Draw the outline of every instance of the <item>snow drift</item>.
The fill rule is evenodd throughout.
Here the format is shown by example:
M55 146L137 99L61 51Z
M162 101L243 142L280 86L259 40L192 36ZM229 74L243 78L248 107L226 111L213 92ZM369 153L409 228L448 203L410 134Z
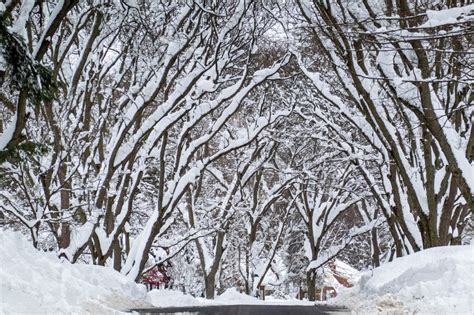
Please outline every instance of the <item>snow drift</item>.
M354 288L341 291L341 294L331 303L343 304L358 314L376 313L380 312L386 314L412 313L421 314L474 314L474 246L452 246L428 249L399 259L363 274L358 285Z
M219 305L251 304L260 304L264 302L251 296L239 292L234 288L229 288L214 300L208 300L204 298L194 297L190 295L182 293L183 292L172 290L153 290L148 293L152 304L157 307L181 307L196 306Z
M234 288L230 288L214 299L218 302L229 305L236 304L236 305L255 304L259 304L264 302L256 298L239 292Z
M71 264L67 262L60 262L55 254L36 251L22 234L0 231L0 314L69 314L74 313L115 314L130 308L149 306L145 288L136 284L110 268L89 265Z
M197 298L179 291L166 289L162 289L158 290L153 290L148 293L150 299L153 306L166 308L167 307L180 307L201 306L206 305L205 299Z
M156 307L180 307L201 306L224 305L259 305L263 304L278 305L313 305L314 302L303 301L294 299L286 300L276 299L270 296L265 302L254 297L241 293L235 288L229 288L220 295L219 295L213 300L209 300L200 297L196 297L173 290L153 290L148 293L152 304Z

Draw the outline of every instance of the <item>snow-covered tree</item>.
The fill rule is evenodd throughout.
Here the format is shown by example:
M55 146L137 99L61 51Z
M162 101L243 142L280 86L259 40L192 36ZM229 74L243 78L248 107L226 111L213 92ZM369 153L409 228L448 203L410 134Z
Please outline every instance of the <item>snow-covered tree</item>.
M29 234L34 247L55 251L62 260L110 266L136 281L143 280L143 274L168 266L177 284L188 286L187 290L211 298L223 289L235 285L251 295L269 281L277 285L306 281L310 299L314 299L317 270L338 255L368 268L370 258L374 266L429 247L464 244L472 233L474 177L474 138L472 102L472 6L462 1L304 1L229 0L131 1L22 1L0 1L0 229L14 229ZM189 280L193 272L196 276L192 288Z
M319 93L352 128L358 132L365 145L372 147L377 163L356 161L387 220L396 243L398 255L434 246L457 244L473 208L472 121L472 109L469 105L471 73L460 70L469 60L468 46L469 6L458 6L456 1L449 2L444 9L436 3L420 3L411 1L387 2L375 5L365 1L357 1L346 4L339 2L311 1L295 1L306 21L315 47L331 65L332 75L324 76L319 69L308 69L309 58L299 57L303 70ZM353 135L333 124L327 112L319 112L320 116L337 133L343 136L346 153L350 156L363 156L365 150L355 145ZM328 84L337 86L337 93ZM449 18L454 15L456 22Z

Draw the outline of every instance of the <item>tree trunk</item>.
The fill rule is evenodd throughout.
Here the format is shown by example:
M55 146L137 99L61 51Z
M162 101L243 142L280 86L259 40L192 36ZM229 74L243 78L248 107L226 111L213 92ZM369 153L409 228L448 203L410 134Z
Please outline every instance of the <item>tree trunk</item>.
M121 255L121 249L119 241L117 239L113 241L113 266L115 270L120 271L121 269L122 258Z
M206 299L214 299L215 295L215 280L216 272L211 271L205 278L205 291Z
M374 227L371 232L372 253L372 262L374 267L379 267L380 265L380 250L378 240L377 229Z
M253 289L253 275L254 277L253 271L251 275L250 270L250 258L249 256L250 254L247 250L245 254L246 256L245 258L246 262L245 269L245 273L246 279L244 279L245 283L245 291L247 295L250 295L252 293ZM252 248L250 247L249 247L250 249Z
M316 274L314 270L309 270L306 275L307 279L308 295L308 300L311 301L315 301L316 299Z

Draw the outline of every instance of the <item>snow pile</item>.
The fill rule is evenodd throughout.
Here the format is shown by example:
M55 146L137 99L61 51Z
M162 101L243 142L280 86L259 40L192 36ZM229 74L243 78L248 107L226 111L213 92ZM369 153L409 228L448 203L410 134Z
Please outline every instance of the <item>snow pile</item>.
M288 298L284 299L275 297L270 295L265 297L265 300L261 300L255 297L251 296L241 293L235 288L229 288L215 299L214 301L204 300L208 303L216 305L255 305L259 304L276 305L302 305L304 306L313 305L316 303L313 301L301 300L293 298Z
M343 290L332 303L345 305L357 313L370 314L376 313L391 314L405 313L428 314L474 314L474 246L453 246L428 249L399 259L363 274L359 283L355 288Z
M215 300L209 300L202 298L197 298L183 293L179 291L169 290L151 290L148 294L152 304L156 307L179 307L202 306L216 305L255 304L263 303L263 301L239 292L235 288L231 288L215 298Z
M182 307L197 306L201 306L206 305L204 299L199 299L194 297L190 295L185 294L180 291L168 290L153 290L148 293L151 303L156 307Z
M234 288L230 288L225 291L225 292L218 296L217 296L215 300L220 303L229 305L236 304L259 304L264 302L256 298L239 292Z
M315 304L315 301L301 300L291 297L287 297L283 299L281 298L277 298L273 296L266 296L265 299L264 303L270 305L290 305L307 306L311 306Z
M215 300L208 300L204 298L196 297L178 291L170 290L151 290L148 294L152 304L156 307L162 308L171 307L185 307L223 305L254 305L259 304L282 305L314 305L314 302L298 300L296 299L277 299L271 296L267 296L265 302L254 297L238 292L238 290L234 288L230 288L220 295L215 298Z
M139 286L114 270L104 267L88 265L71 264L67 262L61 263L53 253L46 253L38 251L19 233L0 231L0 314L85 314L89 313L98 314L115 314L122 310L150 306L146 301L146 290L143 286Z

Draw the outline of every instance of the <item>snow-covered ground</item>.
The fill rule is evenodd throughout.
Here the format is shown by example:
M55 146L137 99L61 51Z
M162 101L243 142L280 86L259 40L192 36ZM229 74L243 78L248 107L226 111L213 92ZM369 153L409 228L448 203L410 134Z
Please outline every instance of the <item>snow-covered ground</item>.
M311 302L295 300L280 300L262 301L238 292L234 289L229 289L212 301L183 294L182 292L167 290L153 290L147 294L145 287L137 284L110 268L105 267L61 262L54 253L41 252L33 248L30 242L20 233L0 231L0 314L117 314L132 308L190 306L245 304L258 304L262 303L277 304L312 304Z
M115 314L131 308L247 304L312 305L309 301L269 299L265 302L243 294L234 289L229 289L212 301L201 298L196 298L178 291L164 290L154 290L147 293L144 287L136 284L110 268L61 262L51 253L38 252L21 234L2 231L0 237L0 314ZM340 291L337 298L328 303L346 306L358 314L474 314L474 246L456 246L435 248L401 258L363 274L355 287Z
M134 283L112 269L98 266L84 265L77 264L73 265L66 262L61 263L54 254L39 252L19 233L0 231L0 314L115 314L127 309L141 307L149 307L148 299L145 288Z
M196 306L219 305L256 305L260 304L283 305L313 305L315 302L303 301L295 299L287 300L276 299L269 297L265 302L256 298L239 292L234 288L230 288L220 295L219 295L213 300L207 300L204 298L197 298L190 295L184 294L182 292L170 290L154 290L148 293L149 296L153 305L157 307L168 307L177 306L181 307Z
M474 314L474 246L453 246L433 248L409 256L403 257L363 274L358 285L353 288L341 291L337 298L329 303L344 305L353 310L354 314L373 314L377 313L388 314Z

